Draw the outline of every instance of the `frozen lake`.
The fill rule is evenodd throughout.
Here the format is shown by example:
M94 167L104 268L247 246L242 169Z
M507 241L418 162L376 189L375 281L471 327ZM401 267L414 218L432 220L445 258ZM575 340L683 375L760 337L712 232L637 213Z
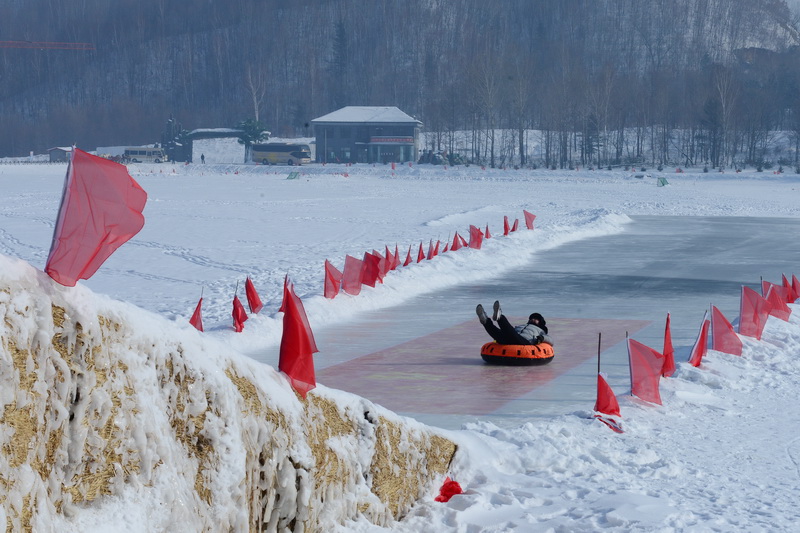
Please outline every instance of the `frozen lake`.
M503 274L487 283L458 286L421 296L398 306L361 315L353 323L314 330L320 353L315 355L318 383L360 394L395 411L441 427L458 428L465 422L485 418L499 425L518 425L531 418L591 410L594 404L598 333L603 333L602 368L617 395L630 389L624 333L661 351L666 313L670 312L677 363L685 361L697 335L705 310L713 303L733 322L738 316L741 285L759 288L761 278L779 283L783 272L790 276L800 264L800 220L783 218L636 216L622 234L579 241L537 254L529 265ZM479 355L480 344L489 340L475 316L474 307L480 302L489 310L494 299L500 300L505 313L520 320L536 310L547 318L556 342L556 360L543 367L497 367L484 364Z

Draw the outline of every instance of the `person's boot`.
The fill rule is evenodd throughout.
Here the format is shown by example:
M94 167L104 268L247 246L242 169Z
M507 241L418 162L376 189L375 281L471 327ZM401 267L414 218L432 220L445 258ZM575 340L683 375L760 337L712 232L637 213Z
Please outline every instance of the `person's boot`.
M495 301L493 305L493 320L497 322L498 319L502 314L499 301Z
M476 313L481 323L481 324L485 324L488 320L488 316L486 314L482 305L478 304L476 308Z

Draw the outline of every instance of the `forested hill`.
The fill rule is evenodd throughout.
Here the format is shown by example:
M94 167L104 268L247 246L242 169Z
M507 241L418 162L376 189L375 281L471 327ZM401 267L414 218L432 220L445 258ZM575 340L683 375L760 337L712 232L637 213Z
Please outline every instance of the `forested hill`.
M232 126L243 119L258 118L277 136L308 135L307 122L344 105L396 105L435 131L488 127L533 127L575 131L592 121L595 128L608 129L678 121L702 111L721 71L766 77L772 85L764 103L782 117L798 95L782 77L797 64L798 29L784 0L501 0L199 0L7 0L0 4L0 41L85 42L95 47L89 51L0 47L0 156L25 154L75 142L90 149L98 145L160 142L166 120L173 115L185 129Z

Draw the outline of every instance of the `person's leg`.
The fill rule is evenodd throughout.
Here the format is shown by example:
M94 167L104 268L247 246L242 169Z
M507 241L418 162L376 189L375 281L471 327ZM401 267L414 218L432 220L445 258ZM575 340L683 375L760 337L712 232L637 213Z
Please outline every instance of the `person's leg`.
M503 337L508 340L503 344L530 345L529 341L517 333L515 329L504 315L500 315L497 321Z
M487 333L492 337L495 342L502 344L506 344L505 337L500 329L491 321L487 320L483 325Z

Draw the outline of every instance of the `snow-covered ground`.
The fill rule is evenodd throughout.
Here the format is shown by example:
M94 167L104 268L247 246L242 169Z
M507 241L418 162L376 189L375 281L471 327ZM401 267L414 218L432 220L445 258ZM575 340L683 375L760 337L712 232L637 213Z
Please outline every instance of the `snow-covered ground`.
M800 217L800 175L753 173L652 172L641 179L626 171L496 170L471 167L311 165L300 169L300 179L285 180L291 168L248 165L130 165L129 171L148 193L145 228L108 260L93 278L82 283L93 290L132 303L184 326L203 291L206 334L248 354L277 345L281 330L280 298L283 279L288 273L304 303L312 328L346 322L359 314L390 307L413 296L461 283L485 280L533 259L538 252L572 241L621 232L632 215L672 215ZM619 390L625 433L620 435L588 417L592 408L508 429L479 421L451 434L462 447L450 473L467 492L447 502L423 501L393 531L759 531L791 531L800 516L795 504L800 478L800 416L793 407L800 387L800 312L787 323L770 317L762 342L746 339L742 358L711 352L698 370L682 363L673 379L662 380L663 407L646 404ZM48 253L66 165L0 165L0 253L43 267ZM493 235L502 235L503 215L521 219L523 208L536 214L536 229L486 241L482 249L453 252L390 273L382 285L331 300L322 297L325 258L341 269L346 253L360 258L364 252L398 246L403 259L410 245L414 255L421 242L452 239L454 232L467 236L469 225L489 226ZM250 319L240 335L231 330L231 300L238 282L241 298L246 275L254 280L266 309ZM340 531L385 531L365 522L348 525ZM656 177L666 177L670 185L657 188ZM133 524L119 525L118 531L138 531Z

